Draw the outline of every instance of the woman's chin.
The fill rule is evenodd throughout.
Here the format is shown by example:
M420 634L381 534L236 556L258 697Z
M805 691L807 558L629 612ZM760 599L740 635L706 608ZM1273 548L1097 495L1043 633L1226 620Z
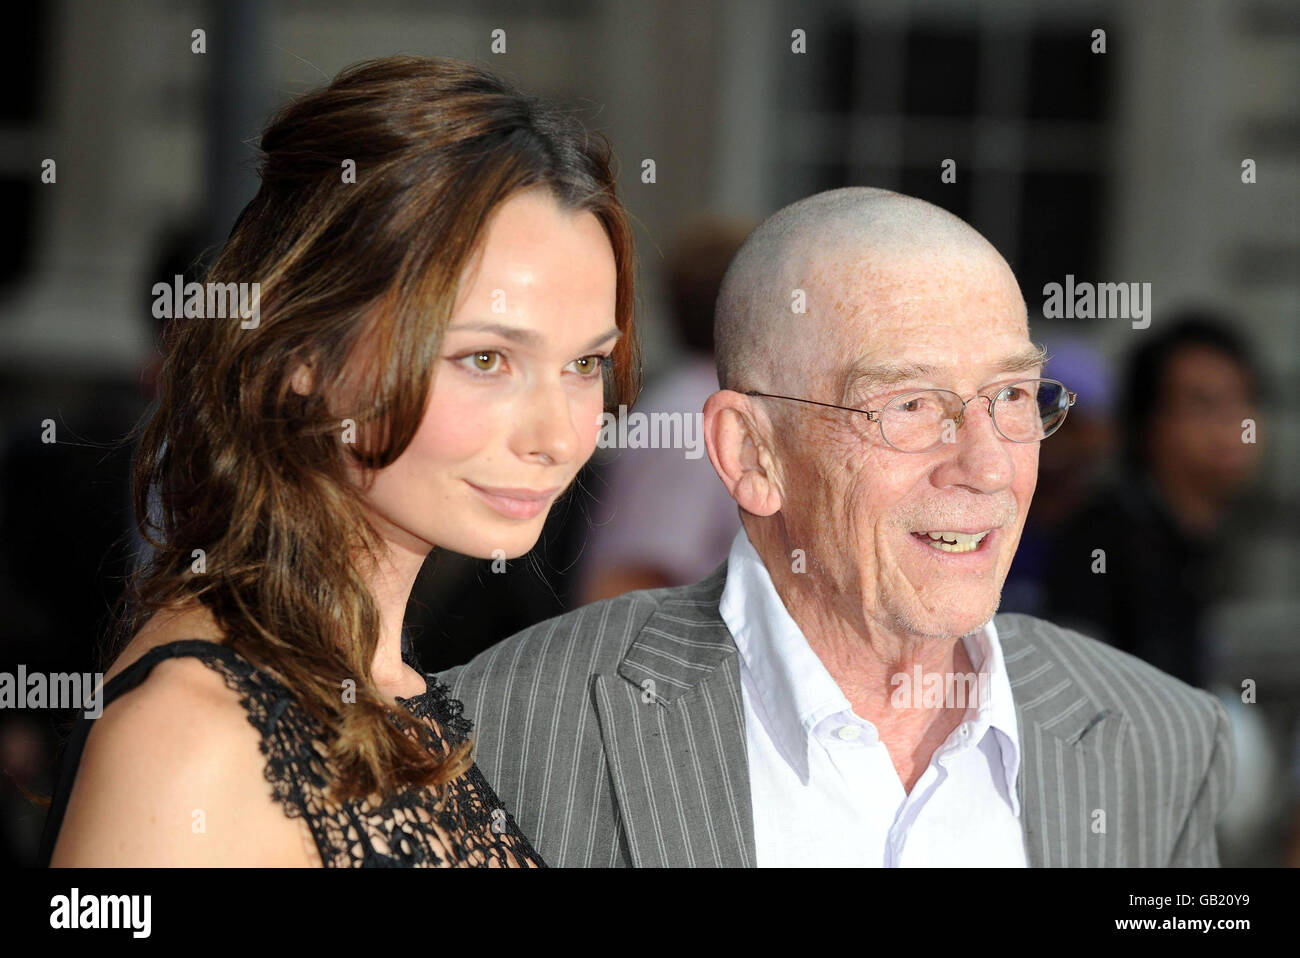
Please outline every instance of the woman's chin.
M453 536L438 540L438 548L458 553L472 558L491 561L500 560L514 560L527 554L536 544L540 535L544 517L538 519L536 529L514 529L498 538L488 539L484 537L482 530L462 537Z

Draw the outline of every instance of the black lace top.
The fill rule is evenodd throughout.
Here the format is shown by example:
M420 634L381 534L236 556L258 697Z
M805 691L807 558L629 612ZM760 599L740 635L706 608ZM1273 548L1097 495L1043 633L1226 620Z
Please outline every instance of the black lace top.
M167 658L192 655L220 673L229 687L238 694L252 724L261 735L261 750L266 758L265 775L274 796L289 817L305 819L325 867L374 866L476 867L495 866L546 867L475 765L444 787L442 805L431 788L406 788L382 801L377 797L336 803L327 798L327 769L319 726L286 686L223 645L203 640L180 640L155 647L104 685L103 707L142 682L154 665ZM426 674L426 692L398 702L426 724L439 744L447 750L466 740L473 727L460 704L433 675ZM48 866L92 720L83 717L77 722L60 763L58 782L42 839L40 862Z

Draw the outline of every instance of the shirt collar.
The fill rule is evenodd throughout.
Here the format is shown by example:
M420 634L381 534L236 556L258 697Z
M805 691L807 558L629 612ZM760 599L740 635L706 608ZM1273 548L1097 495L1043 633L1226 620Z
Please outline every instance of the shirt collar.
M826 717L849 710L850 705L786 609L762 561L742 527L734 538L728 558L727 576L718 611L734 637L743 664L752 679L756 707L779 751L806 783L809 775L809 754L813 728Z
M851 706L786 609L763 562L741 526L733 541L727 562L727 575L718 611L734 637L744 668L750 675L755 708L781 754L807 785L814 728L829 717L851 711ZM975 746L990 728L1000 733L1001 752L1007 788L1015 814L1020 815L1015 785L1019 767L1018 729L1010 683L993 620L962 638L974 668L987 674L988 695L972 720Z
M991 729L998 734L1006 788L1014 814L1019 818L1020 806L1016 785L1020 760L1018 725L1010 681L1005 665L995 622L991 619L982 627L963 637L964 645L974 667L978 672L988 675L989 694L986 700L980 704L973 722L974 744L978 744L986 731Z

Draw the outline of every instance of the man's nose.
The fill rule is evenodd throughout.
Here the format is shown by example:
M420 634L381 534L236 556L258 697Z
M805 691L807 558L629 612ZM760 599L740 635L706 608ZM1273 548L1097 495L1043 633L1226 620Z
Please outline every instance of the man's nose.
M940 468L936 481L946 484L963 484L985 492L995 491L1009 486L1015 475L1015 467L1010 440L1005 439L998 431L991 415L992 403L987 397L976 396L956 415L953 447L954 453Z

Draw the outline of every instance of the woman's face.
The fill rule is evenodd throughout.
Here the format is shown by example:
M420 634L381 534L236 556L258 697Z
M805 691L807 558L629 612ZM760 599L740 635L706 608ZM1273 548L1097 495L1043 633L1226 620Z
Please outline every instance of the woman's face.
M603 406L603 368L619 334L615 324L616 272L614 256L607 234L594 214L564 211L547 192L527 190L503 203L492 218L480 255L467 268L443 344L424 417L412 442L395 462L374 474L367 499L389 541L415 552L426 552L436 546L479 558L512 558L526 553L537 541L552 502L567 488L595 449Z

